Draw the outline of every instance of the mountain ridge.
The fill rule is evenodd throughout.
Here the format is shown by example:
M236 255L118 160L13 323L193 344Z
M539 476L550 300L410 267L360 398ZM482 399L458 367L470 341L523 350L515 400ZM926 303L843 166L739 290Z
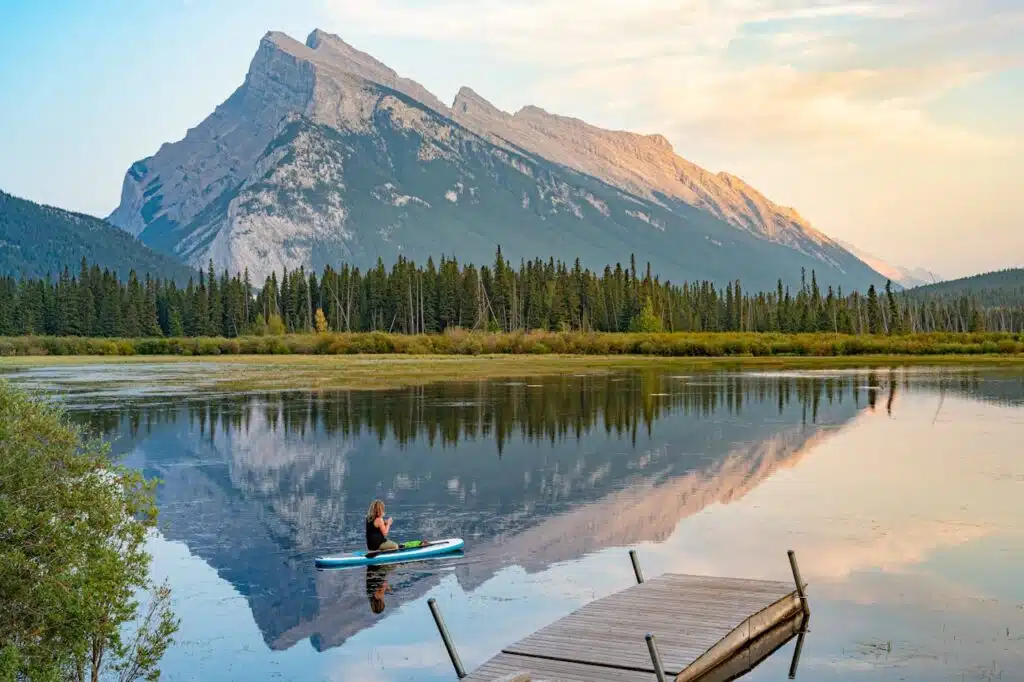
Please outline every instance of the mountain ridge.
M974 297L981 305L994 306L1020 305L1024 300L1024 267L1002 269L916 287L908 290L908 295L920 298L968 295Z
M497 139L513 142L519 147L599 178L619 188L659 202L658 193L704 208L736 227L785 243L793 243L792 235L780 240L779 232L788 229L818 242L837 243L809 224L795 209L775 204L744 180L730 173L709 171L678 155L669 141L661 133L643 134L630 131L602 129L578 118L551 113L535 105L523 106L513 114L502 111L468 86L462 86L455 98L452 108L454 119L481 135L493 134ZM616 162L615 151L630 155L618 168L608 169L608 162ZM589 153L598 158L583 158ZM484 120L480 112L490 115Z
M507 115L466 86L448 108L424 88L332 34L315 29L303 44L278 31L264 34L241 87L179 141L163 144L156 154L133 164L124 178L121 203L108 219L153 247L200 266L212 257L218 269L264 271L347 261L364 268L402 256L422 259L462 250L464 261L487 262L500 243L511 257L579 257L596 268L633 254L652 263L664 278L732 280L770 289L778 276L793 282L801 268L819 270L819 279L854 288L885 280L850 252L804 222L794 210L776 205L736 176L711 173L677 156L664 136L606 130L529 105ZM308 147L316 125L322 149ZM303 135L294 136L296 121L308 122ZM558 239L554 254L536 244L549 244Z
M44 278L48 274L57 278L66 266L74 277L78 275L82 258L86 259L90 267L95 264L111 270L126 281L132 269L142 279L146 274L173 279L183 285L193 272L186 266L150 249L130 235L97 217L31 201L0 191L0 276Z

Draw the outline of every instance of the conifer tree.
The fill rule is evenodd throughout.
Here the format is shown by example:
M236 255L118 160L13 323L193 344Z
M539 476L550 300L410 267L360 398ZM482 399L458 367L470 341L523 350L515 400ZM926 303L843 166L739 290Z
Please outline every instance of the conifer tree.
M878 334L881 329L881 310L874 284L869 287L867 300L868 328L870 334Z

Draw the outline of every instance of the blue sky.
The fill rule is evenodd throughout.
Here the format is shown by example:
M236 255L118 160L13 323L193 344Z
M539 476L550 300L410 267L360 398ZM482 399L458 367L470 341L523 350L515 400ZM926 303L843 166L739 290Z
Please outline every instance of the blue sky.
M793 206L824 231L899 264L928 266L947 276L1024 263L1024 115L1024 6L1017 0L355 0L186 0L146 3L123 0L0 0L4 20L0 26L0 188L39 201L105 216L117 204L124 170L202 120L241 83L261 36L272 28L302 39L315 27L334 33L421 83L447 102L464 83L508 111L530 103L603 126L666 134L679 154L714 171L727 170L745 178L777 202Z

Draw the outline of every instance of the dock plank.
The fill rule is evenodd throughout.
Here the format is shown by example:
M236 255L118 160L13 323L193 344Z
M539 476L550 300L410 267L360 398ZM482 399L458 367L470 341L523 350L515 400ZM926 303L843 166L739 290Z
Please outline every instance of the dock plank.
M654 673L623 670L584 664L545 660L502 653L490 660L463 680L466 682L492 682L517 673L529 673L532 682L546 681L569 682L652 682L656 680Z
M746 639L746 633L735 631L749 622L756 629L765 618L774 619L781 611L792 610L794 585L784 582L676 574L665 574L593 602L507 647L467 678L475 682L495 680L515 672L529 672L535 679L580 680L654 680L654 668L644 640L647 632L655 635L666 673L676 677L700 659L703 667L708 663L708 651L717 658L727 637L729 642Z

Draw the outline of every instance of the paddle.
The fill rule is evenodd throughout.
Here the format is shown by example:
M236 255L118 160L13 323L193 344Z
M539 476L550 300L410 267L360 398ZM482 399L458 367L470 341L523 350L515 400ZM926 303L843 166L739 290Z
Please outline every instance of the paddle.
M364 556L367 558L374 558L379 555L409 549L425 547L430 545L431 543L427 541L420 541L411 541L400 544L397 549L379 550L370 551Z

